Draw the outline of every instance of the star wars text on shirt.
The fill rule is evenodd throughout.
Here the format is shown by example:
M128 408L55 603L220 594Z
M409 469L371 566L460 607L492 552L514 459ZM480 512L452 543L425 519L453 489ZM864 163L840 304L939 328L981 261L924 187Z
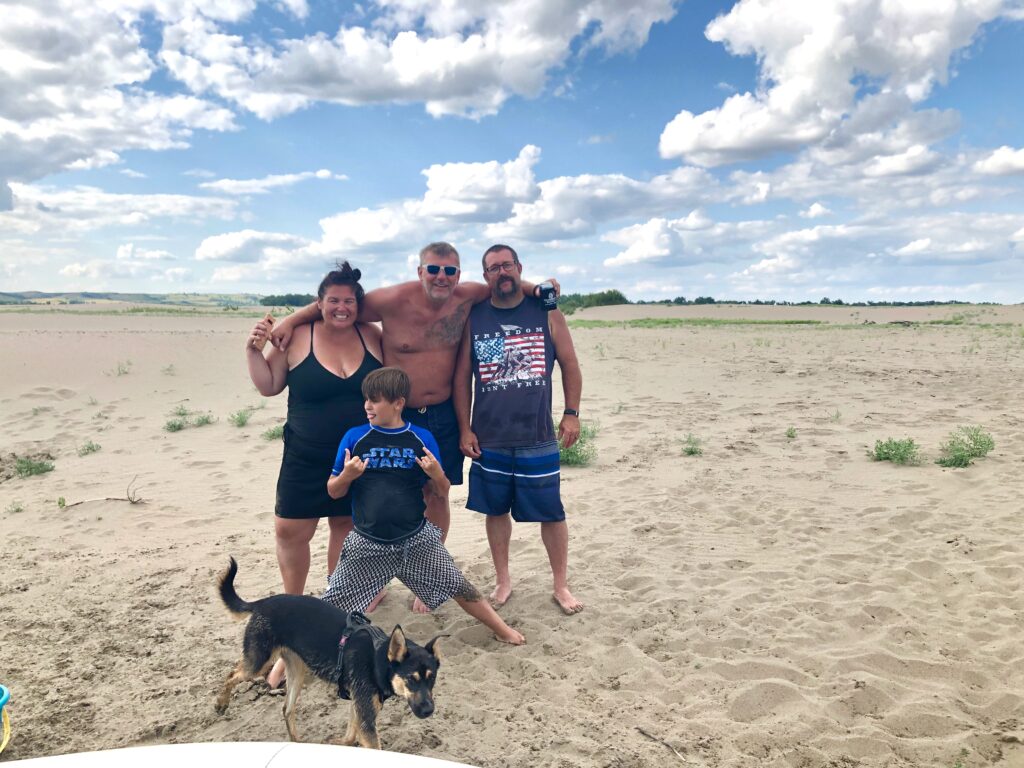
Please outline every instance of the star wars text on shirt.
M366 468L391 468L410 469L416 462L416 455L414 450L410 448L399 448L375 447L360 456L366 464Z

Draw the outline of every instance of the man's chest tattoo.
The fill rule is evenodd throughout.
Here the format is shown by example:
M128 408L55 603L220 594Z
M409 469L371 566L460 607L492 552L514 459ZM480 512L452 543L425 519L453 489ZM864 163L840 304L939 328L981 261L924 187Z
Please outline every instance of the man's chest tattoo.
M461 339L470 306L468 301L460 305L450 314L435 321L426 331L425 338L439 343L445 346L457 344Z

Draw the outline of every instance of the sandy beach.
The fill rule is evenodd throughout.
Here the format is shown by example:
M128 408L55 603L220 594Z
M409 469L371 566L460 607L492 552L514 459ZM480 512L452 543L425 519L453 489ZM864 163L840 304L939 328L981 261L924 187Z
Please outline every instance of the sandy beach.
M529 638L526 647L507 648L451 603L429 617L411 614L407 589L396 583L372 620L388 630L397 622L417 641L447 632L433 718L418 721L400 702L387 701L379 723L384 748L492 768L522 766L629 768L674 765L785 768L1024 767L1024 392L1024 307L609 307L577 313L572 319L624 321L646 317L823 321L820 325L749 324L636 328L623 324L573 330L584 374L583 418L599 425L594 464L564 470L562 490L570 524L570 581L588 607L580 616L563 617L552 603L547 559L536 528L516 526L511 555L516 592L501 614ZM215 598L214 582L231 554L239 560L238 592L249 599L280 591L273 536L273 505L281 442L261 435L285 420L286 395L265 400L247 380L243 347L250 317L3 312L0 316L0 419L0 537L4 546L0 594L0 682L12 690L13 738L1 760L158 743L286 740L280 699L239 688L225 717L214 714L213 695L239 655L242 630ZM453 488L450 549L476 585L489 592L492 572L482 519L464 508L464 487ZM300 699L298 723L304 739L319 742L342 734L350 705L313 686ZM945 469L933 463L950 431L967 424L985 426L996 450L966 469ZM896 466L867 457L876 439L913 437L927 457L920 466ZM314 541L308 592L319 593L326 577L326 525ZM52 460L54 471L24 478L13 473L14 456ZM163 428L177 410L212 416L212 423L171 432ZM254 407L246 426L232 425L228 414ZM686 436L700 440L701 455L684 455Z

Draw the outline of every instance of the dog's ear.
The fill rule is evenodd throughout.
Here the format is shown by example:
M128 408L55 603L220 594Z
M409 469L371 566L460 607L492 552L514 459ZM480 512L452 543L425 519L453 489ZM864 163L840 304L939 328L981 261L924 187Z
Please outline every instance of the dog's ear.
M404 660L408 653L406 641L403 630L401 629L400 625L396 625L391 634L390 639L387 656L389 661L393 663L398 663Z
M424 647L430 653L434 656L436 660L440 662L442 657L439 650L436 645L436 643L440 638L450 637L450 634L440 634L431 639Z

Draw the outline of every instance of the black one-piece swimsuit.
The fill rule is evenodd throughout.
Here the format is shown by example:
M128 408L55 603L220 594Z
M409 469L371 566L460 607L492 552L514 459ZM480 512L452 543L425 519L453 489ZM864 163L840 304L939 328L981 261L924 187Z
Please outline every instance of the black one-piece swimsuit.
M284 450L277 486L275 513L278 517L303 519L351 515L350 496L335 500L330 498L326 490L341 439L349 429L367 423L361 386L366 375L383 366L367 349L361 333L356 329L364 350L362 363L352 376L343 378L327 370L316 357L313 350L313 334L315 323L310 325L310 350L308 356L288 373L288 416L284 431Z

